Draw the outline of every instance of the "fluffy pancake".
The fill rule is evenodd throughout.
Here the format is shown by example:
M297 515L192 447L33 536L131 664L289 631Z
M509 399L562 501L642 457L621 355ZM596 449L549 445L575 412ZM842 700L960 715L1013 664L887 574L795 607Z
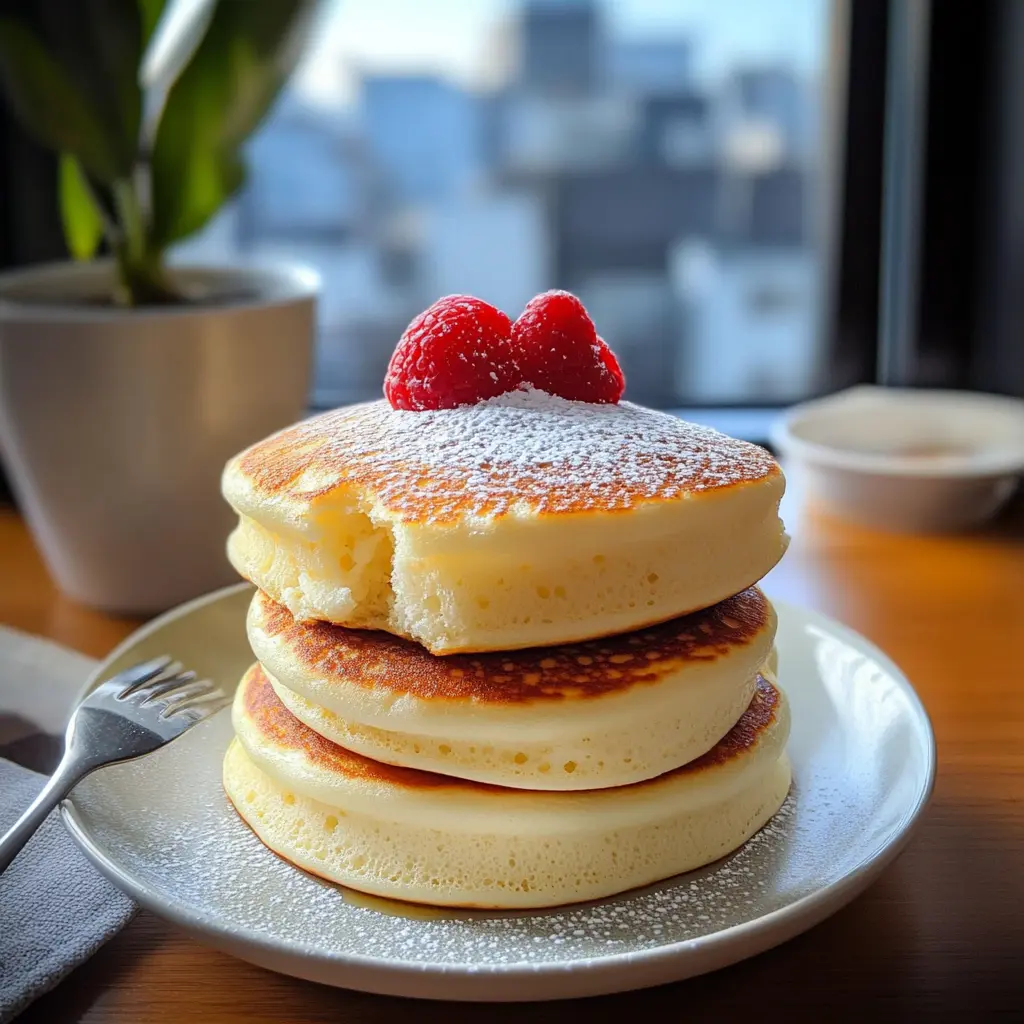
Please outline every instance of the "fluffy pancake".
M631 634L559 647L438 658L411 641L383 632L355 631L325 623L298 623L286 609L258 591L246 621L250 643L282 702L304 723L343 746L377 760L506 786L555 791L621 786L659 775L704 754L731 728L753 697L756 676L771 652L776 628L774 609L759 590L751 588L708 609Z
M761 827L782 804L790 784L790 768L783 752L789 729L788 707L780 690L762 676L748 708L727 736L699 760L653 780L620 788L572 793L543 793L497 787L379 763L343 749L302 724L281 703L263 674L249 671L237 693L232 714L237 736L224 758L224 787L235 808L266 845L295 864L327 879L379 896L442 905L514 908L551 906L603 897L696 868L732 851Z
M334 410L268 438L229 461L223 476L222 492L241 517L227 548L234 567L303 621L323 620L354 628L382 629L418 641L435 654L500 650L564 643L630 631L711 605L757 582L779 560L788 542L777 513L785 482L778 466L766 450L634 404L592 405L523 390L471 407L425 412L397 411L381 401Z

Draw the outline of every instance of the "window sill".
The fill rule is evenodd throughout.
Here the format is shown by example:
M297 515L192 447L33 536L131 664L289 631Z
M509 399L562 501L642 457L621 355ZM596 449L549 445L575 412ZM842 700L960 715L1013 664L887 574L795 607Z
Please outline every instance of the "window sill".
M764 445L768 445L772 427L782 410L778 407L682 407L665 410L685 420L709 427L734 437Z

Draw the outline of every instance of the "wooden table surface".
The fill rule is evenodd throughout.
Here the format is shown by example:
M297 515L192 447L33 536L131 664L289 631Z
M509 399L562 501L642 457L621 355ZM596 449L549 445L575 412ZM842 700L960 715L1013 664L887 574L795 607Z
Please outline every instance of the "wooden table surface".
M940 770L933 802L911 846L862 897L823 924L774 951L706 977L642 992L579 1002L494 1006L420 1003L335 990L273 974L211 950L145 911L90 961L23 1015L24 1024L83 1022L288 1022L433 1020L560 1021L573 1012L625 1015L637 1020L827 1019L890 1020L1024 1020L1024 667L1024 510L1019 502L996 527L974 536L939 538L886 536L809 513L786 517L795 541L767 584L770 593L832 614L883 647L910 676L931 715L938 741ZM0 511L0 622L48 636L94 656L102 655L135 625L82 609L56 593L19 519Z

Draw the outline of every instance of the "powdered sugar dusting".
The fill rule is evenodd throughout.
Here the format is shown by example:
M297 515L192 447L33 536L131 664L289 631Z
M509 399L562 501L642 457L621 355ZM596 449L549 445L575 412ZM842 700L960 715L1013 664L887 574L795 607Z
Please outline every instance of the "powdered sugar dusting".
M779 471L771 455L760 447L631 403L595 404L569 401L525 388L473 406L422 412L395 410L382 400L324 413L252 447L240 457L240 470L262 491L288 491L296 496L313 497L344 483L365 485L392 512L403 519L445 521L468 515L497 516L521 507L540 513L627 509L643 501L668 500L767 477Z

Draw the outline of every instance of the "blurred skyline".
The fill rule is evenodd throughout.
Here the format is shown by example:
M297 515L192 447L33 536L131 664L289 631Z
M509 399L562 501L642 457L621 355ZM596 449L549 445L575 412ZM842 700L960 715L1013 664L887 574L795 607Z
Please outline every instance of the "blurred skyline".
M323 281L315 390L318 404L339 404L378 394L386 363L407 322L441 293L473 293L514 316L534 294L555 286L577 292L625 366L628 397L647 405L794 400L810 392L819 357L821 92L829 0L617 0L336 0L321 9L312 48L282 99L248 147L249 184L216 221L179 251L192 260L298 260L317 268Z
M437 74L474 89L499 86L513 69L493 60L497 36L506 31L522 6L515 0L373 0L329 0L322 10L314 44L298 69L291 88L301 99L332 109L357 103L359 75L371 73ZM682 37L692 42L698 55L693 70L695 79L709 84L742 64L784 64L803 76L814 76L820 71L829 0L622 0L601 0L598 5L610 35L626 38ZM586 6L586 0L559 0L557 6ZM203 0L180 0L184 3L199 3Z

